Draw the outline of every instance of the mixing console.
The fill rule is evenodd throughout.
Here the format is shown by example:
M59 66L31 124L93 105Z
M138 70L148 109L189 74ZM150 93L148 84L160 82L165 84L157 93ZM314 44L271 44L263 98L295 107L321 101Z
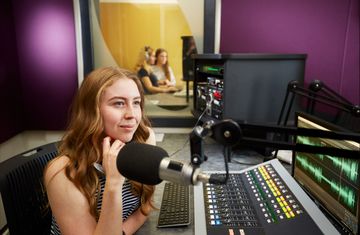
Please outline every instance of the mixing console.
M195 234L225 234L234 235L239 234L243 235L250 234L338 234L338 232L317 207L298 185L277 159L252 167L240 172L231 172L228 181L226 185L217 185L205 184L194 187L195 211Z

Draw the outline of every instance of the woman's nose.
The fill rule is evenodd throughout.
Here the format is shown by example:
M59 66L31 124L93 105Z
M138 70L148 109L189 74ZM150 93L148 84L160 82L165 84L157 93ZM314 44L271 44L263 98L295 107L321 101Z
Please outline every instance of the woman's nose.
M134 110L133 105L132 107L131 105L127 107L125 115L127 116L125 117L133 117L134 115Z

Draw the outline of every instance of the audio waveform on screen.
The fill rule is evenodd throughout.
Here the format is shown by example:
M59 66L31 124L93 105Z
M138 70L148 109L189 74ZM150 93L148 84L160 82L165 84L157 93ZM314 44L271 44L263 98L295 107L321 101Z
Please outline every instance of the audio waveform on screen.
M359 161L351 159L347 159L334 156L318 154L315 155L321 160L324 161L324 160L328 160L326 163L328 162L332 164L333 168L337 170L339 169L340 170L340 174L344 174L347 178L353 182L353 183L358 184L358 180L359 174L358 176L359 166ZM312 141L308 138L302 136L298 136L298 142L301 143L308 145L318 146L322 146L321 143Z
M316 139L312 139L308 137L302 136L297 136L297 142L300 143L307 145L316 146L321 146L321 142L319 141L313 141Z
M308 160L306 157L298 156L296 159L297 162L299 162L303 170L307 171L305 172L310 172L315 178L318 183L322 183L322 180L325 178L322 173L322 167L317 167L314 165L308 162Z
M330 176L324 173L325 168L313 163L304 155L299 154L296 159L296 164L300 164L300 168L308 174L315 181L317 181L318 185L322 187L326 191L327 191L332 195L335 200L343 202L342 204L348 208L348 209L354 213L356 212L357 197L356 190L346 185L345 186L345 182L337 180ZM328 186L332 192L331 194L327 189Z
M352 181L356 183L358 178L358 174L359 164L357 161L349 159L347 159L325 155L325 157L332 161L333 165L338 168Z

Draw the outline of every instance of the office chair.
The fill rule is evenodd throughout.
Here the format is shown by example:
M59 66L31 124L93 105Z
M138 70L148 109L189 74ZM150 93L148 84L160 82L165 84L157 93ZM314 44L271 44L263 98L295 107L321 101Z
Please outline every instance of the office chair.
M194 66L193 61L190 55L197 54L197 50L193 36L182 36L181 38L183 42L182 49L182 63L183 75L183 79L186 83L186 102L189 102L189 95L190 97L189 88L189 83L190 81L194 81ZM191 47L194 46L196 47Z
M57 154L57 146L58 142L47 144L15 156L1 163L0 164L0 188L7 221L8 228L11 235L38 234L38 235L49 234L51 223L51 212L48 206L48 200L43 183L43 170L48 161L54 158Z

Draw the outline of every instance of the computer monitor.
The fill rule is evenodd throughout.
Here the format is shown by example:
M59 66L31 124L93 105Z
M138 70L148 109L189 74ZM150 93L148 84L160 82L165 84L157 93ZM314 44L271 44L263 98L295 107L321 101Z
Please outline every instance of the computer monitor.
M294 151L293 158L293 175L295 179L316 202L323 208L325 213L331 216L337 224L350 233L358 234L359 216L359 200L360 178L359 160L321 154L313 154ZM344 140L335 140L313 137L295 136L296 143L319 146L327 146L345 149L355 150L359 151L360 145L356 142ZM346 131L339 127L308 114L302 113L296 113L296 121L297 127L318 129L332 131Z

